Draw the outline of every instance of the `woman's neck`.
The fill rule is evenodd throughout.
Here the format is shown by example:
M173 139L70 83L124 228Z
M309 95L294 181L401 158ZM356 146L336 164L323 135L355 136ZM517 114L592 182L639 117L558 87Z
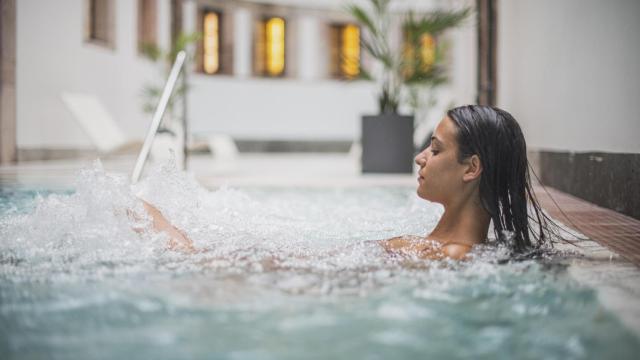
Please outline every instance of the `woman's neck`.
M479 197L478 198L456 204L449 204L445 206L445 210L437 225L427 238L438 241L442 243L452 243L468 245L470 246L482 242L486 239L490 221L490 217L486 210L480 205Z

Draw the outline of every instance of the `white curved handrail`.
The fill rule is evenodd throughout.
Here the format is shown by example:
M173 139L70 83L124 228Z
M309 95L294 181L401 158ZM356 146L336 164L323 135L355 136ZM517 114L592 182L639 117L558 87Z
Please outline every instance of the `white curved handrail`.
M167 81L164 87L161 97L155 112L145 140L142 148L138 156L131 178L131 183L136 183L139 179L149 154L152 143L156 135L177 80L183 67L186 57L185 51L180 51L177 55L174 63L172 67Z

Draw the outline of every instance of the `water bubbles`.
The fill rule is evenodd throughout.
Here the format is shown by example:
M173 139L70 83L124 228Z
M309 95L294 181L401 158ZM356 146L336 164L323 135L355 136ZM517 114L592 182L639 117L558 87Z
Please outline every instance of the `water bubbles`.
M152 168L143 180L132 186L125 174L107 172L97 160L93 166L80 171L75 181L75 192L37 196L33 211L22 214L8 214L2 218L0 250L4 253L1 264L8 273L48 278L75 276L88 279L127 273L163 272L174 273L206 272L226 276L239 276L246 281L261 274L275 274L270 280L274 287L286 292L323 294L348 293L360 294L396 282L401 278L418 285L427 277L453 278L460 268L475 266L479 274L491 274L496 252L502 251L500 245L478 246L472 254L474 266L453 261L427 262L423 260L390 258L375 241L405 234L426 235L442 214L442 208L418 198L413 189L372 187L361 188L301 189L221 188L211 191L200 186L192 174L180 171L171 161ZM141 200L151 203L176 227L194 242L197 254L185 254L167 249L168 235L153 230Z
M161 240L151 234L137 234L132 228L145 225L143 219L132 219L126 210L141 213L141 204L131 195L127 178L123 175L105 172L98 160L94 166L80 171L75 181L75 192L71 194L50 194L46 196L36 196L34 200L34 210L30 213L4 216L0 230L0 250L10 253L22 260L24 268L43 276L52 275L59 271L65 273L88 268L89 272L98 273L102 268L111 266L112 262L136 262L152 256Z
M576 356L593 353L594 339L607 335L611 344L625 336L608 317L593 322L594 311L601 309L594 292L577 287L562 271L549 271L549 265L539 261L524 261L500 265L496 259L510 254L508 245L496 242L474 247L469 261L430 261L389 257L376 240L407 234L426 235L435 225L443 209L416 197L414 189L396 188L303 189L223 188L212 190L201 187L191 174L180 172L171 162L152 169L144 180L132 186L124 174L106 172L98 162L78 174L73 192L32 195L0 210L0 314L9 318L15 328L7 333L13 343L25 344L16 353L33 348L60 357L79 349L93 355L97 333L112 358L131 355L117 352L124 340L131 341L133 351L146 358L195 357L197 348L205 359L213 346L223 357L238 357L302 358L313 348L321 358L381 356L385 358L432 357L500 357L516 341L536 358ZM148 201L193 241L198 251L190 254L167 249L168 235L153 231L141 200ZM349 349L328 346L349 338ZM287 346L267 346L280 343L286 338Z

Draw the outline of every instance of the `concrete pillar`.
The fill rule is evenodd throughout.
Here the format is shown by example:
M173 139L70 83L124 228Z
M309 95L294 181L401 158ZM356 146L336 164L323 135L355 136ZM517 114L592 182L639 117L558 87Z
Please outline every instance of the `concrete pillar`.
M299 63L298 74L301 79L308 80L312 80L322 77L320 71L325 64L322 60L325 52L320 52L320 46L323 45L322 38L321 28L317 17L307 16L300 17L299 24L299 35L297 47Z
M16 106L15 71L16 55L16 0L0 0L0 165L17 161L16 130Z
M235 76L239 78L246 78L251 76L252 72L252 29L253 31L252 14L247 8L239 7L234 14L234 65L233 67Z

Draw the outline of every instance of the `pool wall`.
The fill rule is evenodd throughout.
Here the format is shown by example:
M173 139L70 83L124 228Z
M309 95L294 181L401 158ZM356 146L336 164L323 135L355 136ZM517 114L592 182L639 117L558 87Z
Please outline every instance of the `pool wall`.
M544 184L550 186L598 205L632 217L636 219L640 219L640 167L640 154L599 152L577 152L539 151L536 155L538 166L537 172Z

